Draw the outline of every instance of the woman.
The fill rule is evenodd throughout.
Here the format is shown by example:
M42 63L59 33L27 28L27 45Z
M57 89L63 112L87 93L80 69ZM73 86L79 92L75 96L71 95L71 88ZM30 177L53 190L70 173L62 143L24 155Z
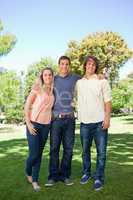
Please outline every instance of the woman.
M40 168L42 155L44 147L48 137L49 129L50 131L51 113L52 107L54 102L53 89L53 72L51 68L44 68L40 76L36 87L36 84L32 89L26 101L25 108L26 131L29 149L29 155L26 162L26 175L28 182L32 184L33 188L35 191L39 191L40 189L38 182Z

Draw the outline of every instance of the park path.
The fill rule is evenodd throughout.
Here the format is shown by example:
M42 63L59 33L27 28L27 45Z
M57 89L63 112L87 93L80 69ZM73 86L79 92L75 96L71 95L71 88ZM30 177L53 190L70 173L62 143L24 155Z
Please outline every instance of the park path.
M8 124L7 124L0 124L0 141L8 140L17 139L21 139L26 138L25 131L25 125Z
M25 129L25 125L20 125L4 124L0 124L0 141L10 140L15 139L22 139L26 138ZM109 129L109 133L113 134L117 134L132 133L133 135L133 124L125 123L125 121L122 121L116 118L112 118L111 121L111 127ZM79 129L78 130L77 128L76 133L79 133Z
M24 139L26 138L25 125L21 125L9 124L0 124L0 141L3 141L15 139ZM76 133L79 133L79 130L76 130Z

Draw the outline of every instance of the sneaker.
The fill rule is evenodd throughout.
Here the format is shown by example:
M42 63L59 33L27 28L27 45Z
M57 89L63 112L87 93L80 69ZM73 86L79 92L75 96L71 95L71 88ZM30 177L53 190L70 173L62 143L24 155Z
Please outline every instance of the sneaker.
M66 185L70 186L74 184L69 178L65 178L64 181L65 185Z
M56 182L52 179L49 179L47 183L46 182L45 186L49 187L54 185L55 183Z
M97 191L101 190L103 185L101 181L99 180L95 180L93 187L96 191Z
M91 176L89 176L85 174L84 174L81 179L80 184L85 184L89 181L90 177Z

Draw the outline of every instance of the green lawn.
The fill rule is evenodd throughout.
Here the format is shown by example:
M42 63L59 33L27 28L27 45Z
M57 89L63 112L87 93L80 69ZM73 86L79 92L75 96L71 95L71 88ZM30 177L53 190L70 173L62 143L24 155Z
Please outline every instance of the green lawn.
M111 118L114 125L110 130L108 148L108 153L106 169L106 181L105 186L100 192L93 191L92 186L93 182L91 179L88 184L84 185L80 185L79 183L81 175L82 164L81 155L81 148L79 134L76 135L73 160L72 167L72 177L75 184L72 186L66 186L60 182L56 185L50 188L46 188L44 185L47 179L48 170L49 150L49 140L46 146L44 152L43 161L41 169L40 178L41 191L37 193L33 192L31 185L26 182L24 174L24 170L25 160L27 156L27 141L24 139L17 139L6 141L1 141L0 144L0 200L25 200L29 199L34 200L95 200L133 200L133 116L128 117ZM92 152L92 160L93 164L92 168L94 169L95 165L95 149L93 145ZM129 128L122 129L122 125ZM118 130L120 125L120 131Z

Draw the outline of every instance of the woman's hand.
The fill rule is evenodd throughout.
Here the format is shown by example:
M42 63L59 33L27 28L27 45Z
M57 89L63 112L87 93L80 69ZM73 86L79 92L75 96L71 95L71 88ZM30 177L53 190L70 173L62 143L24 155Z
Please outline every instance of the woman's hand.
M27 122L29 123L26 123L29 131L31 133L29 134L36 135L37 135L37 130L36 130L31 122Z

